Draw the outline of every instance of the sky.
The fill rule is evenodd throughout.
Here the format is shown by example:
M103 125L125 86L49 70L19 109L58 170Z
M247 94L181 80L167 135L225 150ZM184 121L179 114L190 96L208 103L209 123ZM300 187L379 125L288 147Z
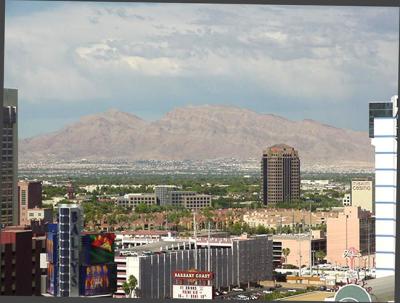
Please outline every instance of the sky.
M6 0L5 64L5 87L17 88L19 92L19 136L23 138L58 130L85 115L103 112L111 108L131 113L150 121L156 120L175 108L190 105L215 104L231 105L250 109L260 113L271 113L295 120L312 119L337 127L366 131L368 127L368 101L387 101L397 93L398 63L399 12L397 8L349 7L307 7L285 6L182 4L34 2Z

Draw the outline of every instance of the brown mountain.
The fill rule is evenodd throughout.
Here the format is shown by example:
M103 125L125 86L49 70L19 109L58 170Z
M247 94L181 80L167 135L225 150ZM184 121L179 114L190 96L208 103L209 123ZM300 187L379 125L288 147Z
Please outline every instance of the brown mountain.
M114 110L81 118L78 122L70 125L56 132L27 139L20 141L20 160L42 160L47 158L60 160L87 159L114 159L143 160L147 159L168 160L231 158L245 159L252 158L259 158L266 147L278 143L285 143L298 149L303 163L312 164L335 165L341 163L349 163L358 166L371 166L373 162L373 152L367 132L361 132L337 128L311 120L293 121L274 115L257 113L246 109L224 106L205 105L178 108L168 113L158 121L152 122L145 121L136 116Z

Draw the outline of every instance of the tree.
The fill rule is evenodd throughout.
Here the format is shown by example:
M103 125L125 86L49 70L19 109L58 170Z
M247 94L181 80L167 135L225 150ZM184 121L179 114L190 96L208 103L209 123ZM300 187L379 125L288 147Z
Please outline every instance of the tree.
M131 275L130 275L128 279L128 281L125 281L122 286L124 291L127 298L133 298L134 293L136 296L137 286L137 280L135 276Z
M325 259L326 255L326 253L324 251L320 250L318 250L315 254L316 257L319 263L321 261L324 259Z
M282 251L282 253L285 259L285 263L287 263L287 258L290 253L290 249L288 248L283 248Z
M320 250L319 250L315 253L315 257L317 258L319 264L323 259L325 259L326 255L326 253L324 251ZM319 269L318 271L319 266L318 268L317 266L317 274L319 274Z

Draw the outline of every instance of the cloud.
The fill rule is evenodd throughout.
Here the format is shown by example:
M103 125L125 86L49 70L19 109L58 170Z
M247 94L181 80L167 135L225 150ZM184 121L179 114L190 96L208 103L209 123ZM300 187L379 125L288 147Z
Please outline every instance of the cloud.
M50 102L75 103L109 99L116 103L118 99L130 100L132 110L151 99L148 104L161 104L167 100L181 104L184 98L201 99L203 95L205 104L224 96L238 102L235 96L244 95L241 105L245 106L251 95L260 110L268 111L268 105L261 105L263 100L285 100L284 106L321 106L321 102L340 105L350 102L359 102L367 96L389 98L397 88L398 26L398 10L387 8L292 7L277 6L150 4L65 3L43 11L26 12L6 17L6 85L19 88L21 98L28 104L46 104ZM210 89L204 88L201 83L209 83Z

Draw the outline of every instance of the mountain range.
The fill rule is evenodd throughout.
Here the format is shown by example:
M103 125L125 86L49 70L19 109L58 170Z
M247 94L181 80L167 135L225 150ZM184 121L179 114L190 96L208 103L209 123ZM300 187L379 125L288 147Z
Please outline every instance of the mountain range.
M226 158L247 159L261 157L263 150L272 145L282 143L292 146L298 150L302 163L309 165L341 165L345 163L351 165L373 167L373 152L367 132L356 131L333 127L310 119L294 121L272 114L262 114L246 109L229 106L203 105L177 108L167 113L157 121L147 121L135 115L112 109L105 112L83 117L78 121L55 132L20 140L19 145L19 158L23 161L62 160L78 160L84 158L90 160L118 159L125 160L186 160Z

